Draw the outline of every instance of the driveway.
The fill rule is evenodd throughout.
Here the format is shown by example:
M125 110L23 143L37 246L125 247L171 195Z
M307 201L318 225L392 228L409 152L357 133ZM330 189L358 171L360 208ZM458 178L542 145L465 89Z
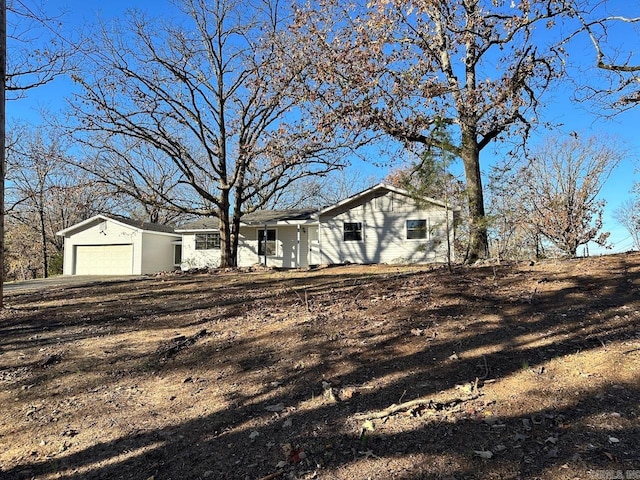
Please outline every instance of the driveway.
M21 292L60 288L72 286L81 286L104 282L126 281L144 278L140 276L91 276L59 276L43 279L38 279L16 282L10 282L4 283L3 288L5 293Z

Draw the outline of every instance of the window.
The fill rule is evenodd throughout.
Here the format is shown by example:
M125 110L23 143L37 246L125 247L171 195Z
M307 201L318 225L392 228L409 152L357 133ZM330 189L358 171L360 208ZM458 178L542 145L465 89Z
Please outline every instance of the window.
M195 235L195 250L201 250L220 249L220 232L214 232L216 233L198 234Z
M178 266L181 264L182 260L182 245L178 244L174 245L174 266Z
M276 229L268 229L266 238L266 256L274 256L277 254L276 245ZM258 230L258 253L261 257L265 255L265 230Z
M406 225L406 239L427 239L427 224L426 220L407 220Z
M344 225L344 238L343 236L344 241L363 241L362 228L362 222L345 222Z

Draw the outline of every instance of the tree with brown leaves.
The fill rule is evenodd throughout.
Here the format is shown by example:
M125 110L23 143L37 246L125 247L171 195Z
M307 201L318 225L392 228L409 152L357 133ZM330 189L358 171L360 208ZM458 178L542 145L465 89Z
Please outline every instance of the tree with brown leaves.
M314 98L322 100L324 111L319 113L320 124L340 122L351 127L387 134L407 145L433 145L433 129L446 124L456 130L451 152L463 160L471 223L469 262L487 254L487 228L481 172L481 154L492 142L517 135L524 140L536 122L541 95L562 73L564 52L561 47L541 46L535 36L537 32L553 28L554 21L574 12L572 2L561 0L537 0L499 1L463 0L448 1L416 0L410 2L393 0L372 0L365 6L359 3L347 5L337 0L324 0L301 6L298 11L296 27L300 45L310 57L317 59L317 66L311 82L312 87L323 86L321 96L310 90Z

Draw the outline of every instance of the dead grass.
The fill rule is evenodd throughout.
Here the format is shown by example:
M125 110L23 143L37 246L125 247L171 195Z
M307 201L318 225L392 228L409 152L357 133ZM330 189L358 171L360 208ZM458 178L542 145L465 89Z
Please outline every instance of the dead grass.
M640 311L640 254L633 254L589 259L455 269L422 267L348 266L305 272L271 272L168 276L10 295L0 323L0 479L76 479L283 478L351 479L360 478L439 479L532 478L551 479L600 478L617 473L640 477Z

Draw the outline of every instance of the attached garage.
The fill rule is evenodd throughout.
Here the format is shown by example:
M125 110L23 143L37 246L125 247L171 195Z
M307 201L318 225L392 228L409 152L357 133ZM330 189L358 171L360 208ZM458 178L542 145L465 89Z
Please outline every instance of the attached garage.
M172 227L135 221L127 218L98 215L57 233L64 238L64 259L63 274L68 275L135 275L155 273L161 271L169 271L175 269L175 251L180 245L181 236L174 233Z

